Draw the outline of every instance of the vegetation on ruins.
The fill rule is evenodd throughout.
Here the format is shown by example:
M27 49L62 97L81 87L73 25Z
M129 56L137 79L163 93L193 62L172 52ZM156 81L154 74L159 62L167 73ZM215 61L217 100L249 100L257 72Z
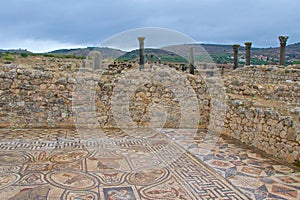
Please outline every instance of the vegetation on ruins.
M7 54L4 56L4 60L7 61L13 61L15 58L11 55Z

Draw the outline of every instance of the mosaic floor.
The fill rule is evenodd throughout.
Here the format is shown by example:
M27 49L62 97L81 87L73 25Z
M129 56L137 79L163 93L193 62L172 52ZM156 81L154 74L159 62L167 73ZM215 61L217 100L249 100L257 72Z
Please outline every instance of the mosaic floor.
M287 166L265 156L252 149L247 148L243 145L239 144L235 141L215 134L202 132L192 137L189 130L166 130L163 132L179 144L187 149L194 155L214 170L251 199L256 199L260 200L265 199L271 200L280 199L300 199L300 171L292 166Z
M57 199L80 200L96 200L100 199L113 200L162 199L166 200L177 199L195 200L202 199L300 199L300 173L291 168L267 158L253 151L240 146L229 140L200 131L195 134L189 130L164 130L160 132L141 130L134 132L140 137L133 137L132 132L126 132L118 130L106 130L100 134L90 131L56 130L2 130L0 132L0 199L17 200L48 200Z

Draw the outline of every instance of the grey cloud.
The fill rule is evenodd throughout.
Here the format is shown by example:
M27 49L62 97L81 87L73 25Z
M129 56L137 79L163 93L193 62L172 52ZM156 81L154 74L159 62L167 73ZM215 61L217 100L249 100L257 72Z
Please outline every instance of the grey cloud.
M188 0L184 1L176 0L126 0L103 0L105 1L93 0L78 1L70 0L9 0L1 3L0 24L2 28L0 38L0 43L3 44L3 41L11 40L12 45L14 40L18 41L27 39L40 40L51 40L63 43L70 43L82 45L91 44L97 44L113 35L126 30L143 27L160 27L173 29L188 35L197 41L201 42L220 43L241 43L248 40L253 41L255 46L278 46L277 36L281 34L285 34L290 36L289 43L300 42L300 29L299 24L300 18L298 11L300 4L299 0L250 0L246 1L236 0Z

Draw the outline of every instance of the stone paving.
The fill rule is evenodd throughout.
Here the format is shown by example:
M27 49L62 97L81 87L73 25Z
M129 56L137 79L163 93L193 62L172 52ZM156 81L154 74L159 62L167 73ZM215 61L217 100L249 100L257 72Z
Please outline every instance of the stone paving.
M165 130L164 132L171 138L181 145L188 149L191 153L210 167L251 199L300 199L300 176L299 169L281 163L260 153L255 150L247 148L245 145L239 144L234 140L227 138L221 137L217 134L201 132L194 137L191 137L190 130Z
M105 199L109 200L142 199L267 199L300 199L300 173L291 167L281 164L254 151L237 144L233 141L214 134L203 131L164 129L160 131L146 130L123 131L119 130L106 130L100 133L88 130L46 129L16 130L0 129L0 199L17 200L32 200L61 199L78 200ZM138 137L133 136L134 131Z

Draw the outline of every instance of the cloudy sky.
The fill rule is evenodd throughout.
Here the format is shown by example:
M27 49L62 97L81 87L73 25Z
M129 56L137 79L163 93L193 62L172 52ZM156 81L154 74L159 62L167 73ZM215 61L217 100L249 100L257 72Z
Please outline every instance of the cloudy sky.
M242 44L246 41L252 41L254 46L263 47L278 46L278 35L290 35L289 44L300 42L300 17L299 12L300 0L10 0L1 2L0 23L1 28L0 35L0 49L17 48L24 48L34 52L44 52L61 48L99 46L104 41L121 32L133 29L147 27L159 27L174 30L182 33L201 43L214 43L229 44L238 43Z

